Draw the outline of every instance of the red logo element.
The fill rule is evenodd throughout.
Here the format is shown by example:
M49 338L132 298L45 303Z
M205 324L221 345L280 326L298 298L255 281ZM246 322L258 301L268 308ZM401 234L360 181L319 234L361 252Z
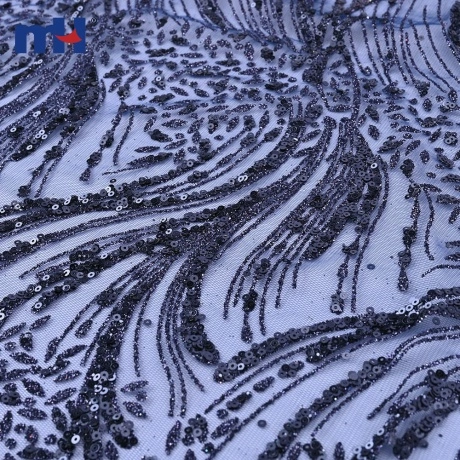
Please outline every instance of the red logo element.
M79 42L83 40L79 37L79 36L76 30L74 29L71 33L64 35L55 35L56 38L62 42L70 44L74 44Z

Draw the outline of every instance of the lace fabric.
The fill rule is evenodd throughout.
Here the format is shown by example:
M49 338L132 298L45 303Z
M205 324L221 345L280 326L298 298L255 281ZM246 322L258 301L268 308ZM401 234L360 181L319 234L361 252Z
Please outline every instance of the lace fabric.
M0 8L0 459L64 459L290 459L457 458L460 447L456 438L460 389L457 345L460 299L458 218L460 214L457 86L460 51L460 2L395 0L375 1L131 1L6 2ZM21 26L36 26L34 37L29 34L24 53L18 47Z

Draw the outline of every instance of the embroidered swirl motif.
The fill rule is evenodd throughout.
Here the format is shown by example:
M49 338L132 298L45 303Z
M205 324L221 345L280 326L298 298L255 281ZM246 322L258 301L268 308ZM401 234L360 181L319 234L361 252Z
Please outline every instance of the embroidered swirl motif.
M2 281L0 303L0 444L5 459L106 459L143 458L225 459L254 458L407 458L426 450L428 458L453 458L460 446L445 444L441 456L435 434L442 426L455 443L449 423L460 401L459 363L460 305L458 218L460 214L457 86L460 81L460 3L395 0L301 0L289 2L278 0L157 0L47 1L0 4L0 262ZM35 32L27 44L21 30Z

